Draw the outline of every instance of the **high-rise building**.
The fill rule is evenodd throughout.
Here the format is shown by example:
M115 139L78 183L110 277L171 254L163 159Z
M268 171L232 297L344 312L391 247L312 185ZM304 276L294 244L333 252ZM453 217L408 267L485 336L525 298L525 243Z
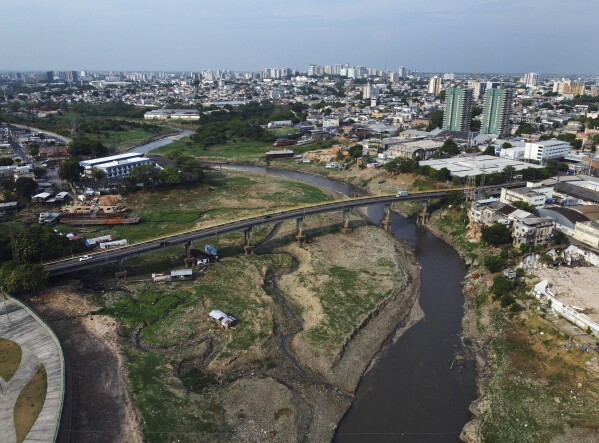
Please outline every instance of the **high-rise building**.
M372 95L372 88L370 83L366 83L363 88L363 99L370 99Z
M440 77L435 75L429 79L428 93L433 95L435 96L439 95L441 88L441 79Z
M445 73L443 76L443 80L446 80L451 81L455 80L455 74L451 73Z
M478 100L482 99L482 98L487 86L486 82L482 82L477 80L468 80L467 85L468 88L473 90L473 95L476 100Z
M509 121L512 108L513 90L500 87L486 90L484 98L484 104L480 134L495 134L501 137L509 134L510 130L510 123Z
M450 131L470 131L471 116L473 104L473 90L459 87L449 87L446 92L446 104L443 121L443 129Z
M308 70L308 76L316 76L317 74L317 66L312 64L310 64Z
M405 79L407 76L407 71L405 67L403 66L402 65L399 69L399 76L403 79Z
M46 80L48 83L52 83L54 79L54 72L52 71L47 71L46 74Z
M528 87L532 87L536 86L539 82L539 75L538 73L530 72L532 73L528 73L523 77L523 81Z
M572 94L573 96L580 95L584 95L585 91L585 85L584 81L573 81L569 79L563 79L560 81L555 81L553 87L553 92L556 92L561 95L566 94Z

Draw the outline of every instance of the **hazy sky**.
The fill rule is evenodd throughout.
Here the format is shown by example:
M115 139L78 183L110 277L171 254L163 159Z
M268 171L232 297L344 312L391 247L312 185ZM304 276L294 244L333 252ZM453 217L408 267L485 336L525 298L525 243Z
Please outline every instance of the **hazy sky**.
M401 65L414 70L441 72L492 72L599 73L599 57L596 51L598 34L599 0L258 0L0 0L3 38L0 47L0 70L88 69L93 70L198 70L204 68L242 70L258 70L273 66L285 66L306 71L309 63L320 64L346 63L396 70Z

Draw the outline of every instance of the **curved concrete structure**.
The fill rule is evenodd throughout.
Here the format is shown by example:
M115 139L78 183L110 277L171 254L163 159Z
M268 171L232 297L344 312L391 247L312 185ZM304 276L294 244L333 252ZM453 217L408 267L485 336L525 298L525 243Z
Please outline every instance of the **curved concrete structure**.
M26 437L25 442L33 441L52 442L56 440L61 417L64 394L64 359L61 346L53 332L33 311L20 301L13 298L8 298L0 303L0 337L15 342L21 346L22 354L20 365L13 377L7 382L0 378L0 383L2 390L0 397L0 420L2 432L0 432L0 443L14 443L16 439L14 424L14 406L20 392L37 370L40 364L44 365L47 376L47 389L45 401L38 417Z

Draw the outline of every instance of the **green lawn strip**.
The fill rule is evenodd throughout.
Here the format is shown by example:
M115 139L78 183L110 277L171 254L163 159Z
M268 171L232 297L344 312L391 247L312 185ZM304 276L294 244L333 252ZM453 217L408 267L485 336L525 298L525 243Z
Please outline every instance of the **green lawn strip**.
M10 380L17 370L20 364L22 356L22 348L15 342L0 338L0 376L6 381Z
M27 383L20 393L15 404L14 411L14 422L16 434L16 441L19 443L23 442L37 419L43 407L46 398L47 388L47 375L44 365L40 364L37 371Z

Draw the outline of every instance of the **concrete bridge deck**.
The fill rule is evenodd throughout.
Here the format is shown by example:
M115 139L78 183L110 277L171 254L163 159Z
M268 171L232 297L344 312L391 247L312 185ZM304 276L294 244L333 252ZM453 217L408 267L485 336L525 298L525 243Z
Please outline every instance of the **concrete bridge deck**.
M91 258L80 261L81 256L69 257L43 263L45 270L52 276L89 269L121 261L128 257L148 253L163 248L216 237L220 235L247 230L265 224L278 223L289 220L299 220L308 215L338 211L346 211L354 208L382 204L389 206L395 202L404 202L446 198L449 192L462 190L465 188L450 188L452 189L418 192L414 192L407 195L398 196L392 194L358 197L300 206L242 219L215 224L204 228L194 229L132 244L123 247L86 254ZM487 186L486 190L496 189L498 186ZM504 187L522 186L519 184L511 184Z

